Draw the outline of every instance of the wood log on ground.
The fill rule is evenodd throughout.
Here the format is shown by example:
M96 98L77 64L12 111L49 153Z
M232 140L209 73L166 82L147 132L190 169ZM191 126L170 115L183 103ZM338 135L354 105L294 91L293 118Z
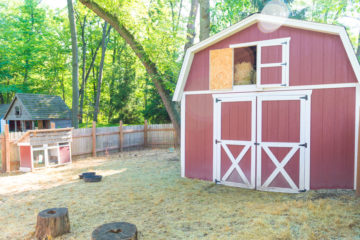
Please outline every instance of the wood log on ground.
M91 240L137 240L137 229L135 225L130 223L124 222L112 222L114 223L110 223L104 224L98 227L92 232L92 236Z
M52 209L47 209L40 212L37 217L37 221L35 235L36 239L42 240L45 239L50 239L70 232L70 223L68 213L68 208L50 208Z

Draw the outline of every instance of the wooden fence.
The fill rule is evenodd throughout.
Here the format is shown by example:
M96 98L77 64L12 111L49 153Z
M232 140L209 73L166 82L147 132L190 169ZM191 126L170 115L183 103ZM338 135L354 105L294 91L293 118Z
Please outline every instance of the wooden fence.
M92 128L73 129L72 135L71 154L74 157L89 155L96 156L99 152L122 151L129 149L148 147L178 147L178 139L172 124L152 124L148 125L146 120L143 125L134 125L124 126L121 120L118 127L96 127L96 123L94 121ZM1 155L0 153L2 171L10 172L19 168L19 151L16 142L25 132L8 132L8 125L6 125L4 134L0 135L0 145Z
M118 127L102 127L96 128L95 121L92 128L74 129L73 131L72 150L72 156L75 156L91 154L94 156L99 152L113 151L114 150L122 151L126 149L130 149L136 147L175 147L179 144L172 124L154 124L148 125L146 120L144 125L137 125L123 126L121 121Z

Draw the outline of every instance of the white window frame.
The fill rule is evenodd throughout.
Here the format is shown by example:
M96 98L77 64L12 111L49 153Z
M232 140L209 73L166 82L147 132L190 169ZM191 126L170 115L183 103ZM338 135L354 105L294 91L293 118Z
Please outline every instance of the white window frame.
M233 44L228 47L233 48L240 48L245 47L256 46L257 48L256 59L256 85L233 85L233 89L240 90L245 88L254 89L259 89L277 87L289 87L289 61L290 37L284 38L275 39L260 41L252 42L237 44ZM275 46L279 45L283 46L282 47L282 62L261 64L261 48L264 47ZM280 84L261 84L261 69L268 67L282 67L282 78Z

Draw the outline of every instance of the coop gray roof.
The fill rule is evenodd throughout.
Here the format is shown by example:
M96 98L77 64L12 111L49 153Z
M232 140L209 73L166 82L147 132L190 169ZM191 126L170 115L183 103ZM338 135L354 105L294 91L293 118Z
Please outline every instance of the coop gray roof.
M38 94L17 93L11 104L11 105L6 113L4 118L7 116L16 99L20 101L23 106L31 116L33 121L34 120L60 119L71 119L71 111L65 103L59 96Z
M11 104L0 104L0 118L2 118L4 116L8 109L10 105Z

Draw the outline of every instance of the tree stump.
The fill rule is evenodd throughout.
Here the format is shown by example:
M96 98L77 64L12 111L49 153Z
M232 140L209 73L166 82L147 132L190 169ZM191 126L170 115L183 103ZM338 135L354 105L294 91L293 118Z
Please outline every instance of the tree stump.
M130 223L124 222L114 222L112 223L104 224L98 227L92 232L92 236L91 240L137 240L137 229L135 225Z
M37 221L35 235L36 239L42 240L43 239L50 239L70 232L70 223L68 213L68 209L66 208L50 208L52 209L47 209L40 212L37 217Z

